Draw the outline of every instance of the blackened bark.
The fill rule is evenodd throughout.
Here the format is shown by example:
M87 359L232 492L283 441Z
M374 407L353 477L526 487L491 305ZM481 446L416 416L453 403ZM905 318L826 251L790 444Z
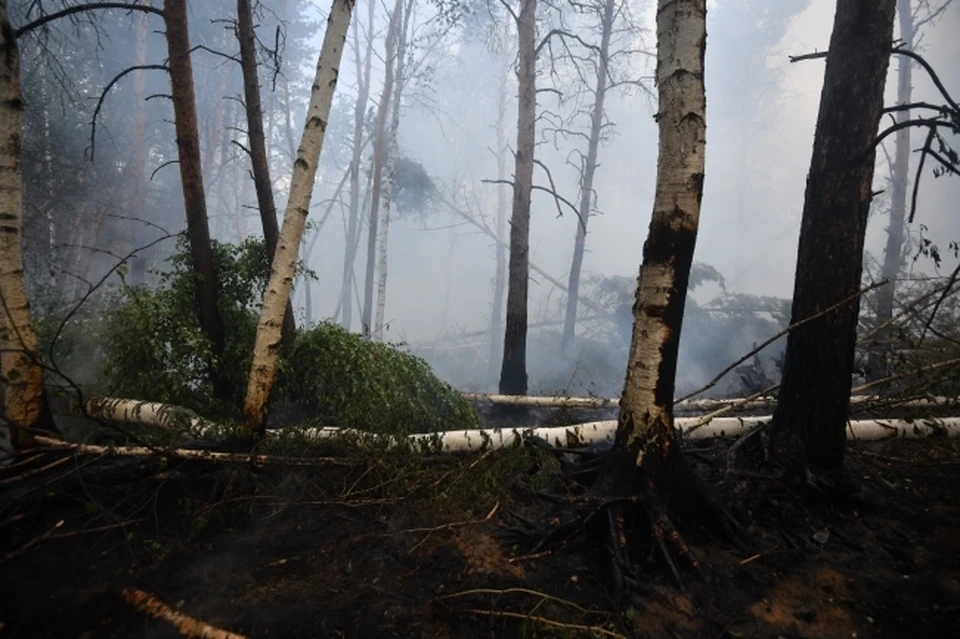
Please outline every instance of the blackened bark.
M230 396L229 383L220 370L225 344L224 326L219 307L219 281L215 268L209 231L200 157L198 128L190 51L186 5L186 0L165 0L164 12L180 172L187 220L187 229L194 271L195 296L199 321L202 330L210 342L214 358L211 369L215 398L226 402Z
M273 194L263 124L263 115L258 76L255 47L255 38L251 4L251 0L237 0L238 26L238 37L240 48L249 143L254 181L268 258L271 264L275 255L279 234L279 227ZM293 347L296 329L292 303L288 299L282 327L281 347L284 353L290 353Z
M794 289L791 324L807 318L857 293L860 286L865 228L870 203L875 153L867 151L876 135L883 104L883 93L889 60L896 0L838 0L826 69L803 212ZM802 444L807 465L825 471L842 470L859 306L858 297L854 301L789 333L780 395L773 422L773 440L777 451L790 453Z
M513 192L513 206L511 220L507 303L502 366L499 387L500 393L522 395L527 393L526 347L528 312L529 250L529 223L534 159L536 104L536 0L522 0L518 22L518 125Z

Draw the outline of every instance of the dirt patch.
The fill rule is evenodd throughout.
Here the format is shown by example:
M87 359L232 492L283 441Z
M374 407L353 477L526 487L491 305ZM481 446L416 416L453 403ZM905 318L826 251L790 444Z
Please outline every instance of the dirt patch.
M688 540L707 572L705 580L685 572L685 590L678 588L653 552L644 568L645 591L618 602L609 594L603 542L590 540L543 556L521 557L501 536L511 513L544 518L554 507L530 496L541 461L512 452L398 464L366 459L347 466L312 469L209 469L182 465L126 485L101 485L72 459L53 470L63 476L39 489L32 502L4 499L0 514L0 637L176 637L174 626L134 611L119 595L127 587L148 592L175 610L219 627L254 637L509 637L518 636L777 637L836 637L959 636L960 619L960 453L956 442L932 439L851 446L847 463L887 498L880 507L789 502L803 516L784 521L775 503L757 514L748 547L741 550L692 535ZM723 444L697 456L722 460Z

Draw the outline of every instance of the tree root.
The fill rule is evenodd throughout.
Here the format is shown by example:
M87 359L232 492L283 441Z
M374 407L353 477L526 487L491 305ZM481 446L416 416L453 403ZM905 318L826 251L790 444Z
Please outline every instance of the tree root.
M515 513L510 513L520 525L500 528L500 537L522 547L525 554L556 550L582 537L595 535L603 539L614 592L623 597L632 592L649 592L640 579L637 559L641 545L647 547L650 557L659 557L679 588L684 589L683 573L686 569L702 579L706 578L705 571L675 523L681 521L719 537L739 542L746 538L746 533L713 493L689 467L678 451L661 458L654 455L639 468L630 460L637 458L628 451L606 451L596 454L583 454L576 463L562 457L570 453L549 448L559 458L564 479L582 486L585 481L589 482L583 495L563 496L552 493L534 493L559 506L542 522L534 521ZM640 543L645 535L647 544Z

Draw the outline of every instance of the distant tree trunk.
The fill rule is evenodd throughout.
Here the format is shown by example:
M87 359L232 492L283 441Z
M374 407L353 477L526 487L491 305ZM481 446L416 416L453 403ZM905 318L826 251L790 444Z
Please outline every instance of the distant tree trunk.
M508 75L512 60L508 43L511 37L510 20L505 18L500 55L501 61L497 119L497 190L496 199L497 223L496 262L491 315L490 346L487 381L492 387L496 382L503 355L504 317L504 300L507 274L506 229L507 188L505 182L507 178L506 169L506 161L507 149L505 136Z
M0 383L3 387L2 416L10 428L12 443L16 451L33 445L32 429L42 429L56 432L46 395L37 338L33 328L23 273L21 240L23 187L20 164L22 99L20 85L19 54L14 33L8 20L5 0L0 0L0 261Z
M838 0L826 67L803 212L793 298L791 324L803 320L857 293L860 288L864 239L874 168L875 151L867 151L876 135L883 105L883 94L890 53L896 0ZM826 472L843 469L847 411L849 405L860 298L789 333L781 388L772 426L772 438L776 451L804 458L808 465Z
M215 234L218 239L224 236L224 225L232 208L232 204L228 203L228 195L227 190L228 174L227 167L231 157L231 138L230 131L235 125L235 106L229 104L225 106L224 125L221 134L219 154L219 162L217 168L217 193L216 197L217 207Z
M215 361L210 364L215 398L226 402L230 396L229 383L220 370L225 346L224 327L218 304L219 298L219 281L215 268L209 231L199 148L199 139L187 19L186 0L165 0L164 16L165 20L180 172L187 220L187 230L194 271L195 296L200 326L210 343Z
M395 53L399 14L402 10L402 0L396 0L387 33L385 50L385 79L378 108L373 143L373 180L368 228L368 235L362 316L362 334L369 338L373 325L373 293L379 218L379 210L381 199L386 123L394 85Z
M251 5L251 0L238 0L237 5L238 24L237 28L240 48L250 153L255 186L267 253L271 262L276 251L279 233L263 125L263 118L255 48L255 37ZM292 305L288 298L283 320L281 344L284 353L290 353L293 347L296 331L294 315Z
M889 220L884 258L880 277L890 282L877 290L876 324L881 325L891 320L896 290L896 279L901 269L905 225L906 197L908 181L911 128L906 127L896 131L894 159L891 170L891 192ZM887 377L889 352L893 335L892 326L886 326L878 331L869 355L867 381L873 381ZM912 88L912 59L906 56L898 56L898 82L897 105L904 105L911 102ZM910 0L898 0L900 39L907 50L913 50L915 34ZM897 123L905 122L910 116L909 111L898 111L895 116Z
M276 372L283 318L292 286L295 267L306 222L325 132L337 82L340 63L355 0L333 0L318 62L297 159L293 168L287 205L258 326L244 411L248 427L253 433L261 434L264 427L265 410Z
M374 5L373 0L368 0L368 18L367 41L362 63L358 20L354 22L353 29L356 75L358 79L358 91L354 114L353 154L350 166L350 188L349 215L345 248L342 285L338 306L341 313L341 325L349 331L352 323L352 300L351 295L354 284L354 267L360 232L360 167L362 159L367 102L369 97L371 60L373 47Z
M144 219L146 207L146 74L143 70L134 71L134 98L133 111L134 127L129 175L132 188L127 213L130 217ZM149 14L142 12L137 16L137 43L135 65L140 66L145 65L147 57L148 23ZM135 286L145 284L145 257L137 254L131 260L128 282ZM131 250L138 244L133 220L127 220L127 229Z
M521 0L518 23L518 124L510 236L509 272L503 356L499 388L500 393L522 395L527 393L526 346L528 307L529 261L529 227L535 144L536 96L536 0Z
M597 159L604 114L604 101L609 79L607 71L609 50L616 0L606 0L601 25L601 41L598 56L596 82L587 154L584 162L581 183L581 192L574 248L568 283L568 291L561 347L566 352L573 344L575 332L580 279L589 217L592 209L594 178L597 166Z
M384 320L386 299L386 289L388 269L388 247L390 212L395 186L395 178L400 110L405 80L405 66L406 44L410 16L413 0L408 0L405 8L402 0L398 0L395 12L400 10L400 17L394 19L398 30L396 50L396 74L395 85L391 107L391 116L387 146L387 176L383 192L383 200L381 208L380 233L378 244L377 272L378 278L374 338L382 342L385 338Z
M229 78L229 67L224 67L220 73L220 79L216 90L213 122L207 134L207 142L204 148L201 160L204 173L203 177L205 186L210 187L213 175L214 159L218 146L218 140L225 129L223 125L227 90Z

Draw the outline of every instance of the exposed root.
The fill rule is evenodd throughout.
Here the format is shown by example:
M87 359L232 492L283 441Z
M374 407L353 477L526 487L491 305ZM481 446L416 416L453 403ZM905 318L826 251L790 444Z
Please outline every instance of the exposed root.
M679 587L684 588L682 573L687 570L704 579L704 570L675 524L675 516L715 536L739 542L746 538L746 534L734 518L693 471L677 451L662 457L651 455L639 469L630 459L636 459L635 451L606 451L582 454L576 462L565 457L570 453L550 448L551 452L560 459L563 476L567 483L574 482L582 488L585 480L590 482L584 494L568 496L540 492L534 493L560 506L544 523L531 521L516 513L510 513L520 525L501 529L502 536L515 542L527 542L526 554L559 549L584 535L598 535L604 539L613 589L620 597L634 591L646 591L640 580L637 564L638 551L644 546L660 559ZM538 442L535 446L548 448Z

